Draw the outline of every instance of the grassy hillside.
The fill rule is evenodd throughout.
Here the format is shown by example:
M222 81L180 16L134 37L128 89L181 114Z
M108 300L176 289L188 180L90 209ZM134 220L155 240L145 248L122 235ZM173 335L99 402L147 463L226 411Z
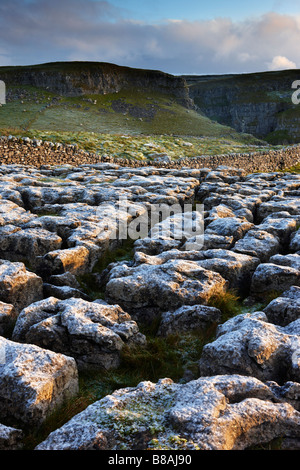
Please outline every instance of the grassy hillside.
M172 79L169 93L156 90L154 85L144 89L128 87L128 81L125 89L94 94L85 93L75 96L56 92L52 90L31 85L17 84L19 73L30 73L30 67L2 67L0 72L12 77L6 82L7 92L7 103L0 108L0 134L5 135L9 134L41 138L47 140L75 143L87 150L98 152L112 152L116 155L124 154L125 147L129 145L129 137L134 147L133 154L138 158L156 153L167 153L174 158L216 153L242 152L262 146L261 141L248 134L242 134L230 127L221 124L196 111L185 106L172 87ZM74 73L74 63L70 64L51 64L51 73ZM47 66L34 66L43 73L47 73ZM82 77L83 64L78 67L78 74ZM160 72L154 72L154 76L161 80ZM130 77L134 75L134 69L128 69ZM121 135L127 134L126 146ZM189 140L183 145L177 145L181 138L182 142ZM154 136L156 144L151 146ZM150 72L144 71L149 76Z
M300 143L300 106L292 104L292 95L295 90L291 88L293 82L300 79L300 70L286 70L281 71L234 75L206 76L184 76L189 86L190 95L194 100L195 104L209 117L217 122L233 127L240 132L248 132L273 144Z

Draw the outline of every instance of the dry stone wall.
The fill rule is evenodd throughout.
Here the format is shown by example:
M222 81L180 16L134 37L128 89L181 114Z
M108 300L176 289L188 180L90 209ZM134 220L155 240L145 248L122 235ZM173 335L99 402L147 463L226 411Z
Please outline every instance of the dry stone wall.
M260 152L254 152L242 154L238 153L222 155L200 156L181 158L175 161L169 161L169 159L145 160L133 160L120 158L88 152L81 149L76 145L67 145L34 139L1 136L0 141L0 164L16 164L29 165L39 167L43 165L60 165L69 164L75 166L83 164L95 164L106 162L116 164L120 166L141 167L147 166L162 167L172 169L186 167L198 169L207 167L213 169L223 165L243 169L249 173L260 172L270 172L292 167L300 162L300 145L289 146L279 150L264 150Z

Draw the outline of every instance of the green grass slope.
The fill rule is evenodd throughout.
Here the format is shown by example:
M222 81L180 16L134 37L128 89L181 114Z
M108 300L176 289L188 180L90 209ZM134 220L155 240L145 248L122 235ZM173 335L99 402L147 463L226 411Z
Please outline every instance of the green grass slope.
M124 89L109 93L85 94L71 96L35 86L16 83L19 73L30 70L30 67L0 68L0 71L14 77L6 82L7 92L7 103L0 108L0 134L5 135L10 134L70 143L77 143L80 147L93 152L110 152L115 156L127 154L135 158L144 158L154 153L167 153L174 158L185 156L195 156L203 154L242 152L261 147L262 141L248 134L242 134L230 127L214 121L201 113L186 107L171 88L169 93L155 90L153 86L144 89L128 87L128 82ZM52 64L51 72L68 73L71 66L74 74L74 64ZM42 66L34 66L47 73ZM135 70L129 69L131 77ZM124 133L128 138L124 142ZM78 64L79 71L83 72Z
M183 76L188 84L190 95L194 100L195 104L203 110L206 115L220 123L233 127L238 131L248 132L272 144L300 143L300 105L293 104L292 97L295 90L292 86L294 82L300 80L300 70L285 70L280 71L233 75L207 76Z

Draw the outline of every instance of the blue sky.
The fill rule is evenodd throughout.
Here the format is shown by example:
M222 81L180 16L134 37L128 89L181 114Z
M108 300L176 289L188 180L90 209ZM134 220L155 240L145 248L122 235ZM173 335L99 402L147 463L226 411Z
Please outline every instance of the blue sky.
M0 0L0 65L26 65L59 61L91 61L108 62L132 67L161 70L173 74L210 74L243 73L300 68L300 0L250 0L246 2L234 0L42 0Z
M126 16L138 20L159 22L168 19L183 19L192 21L203 19L211 19L217 17L229 17L234 20L240 20L247 17L256 16L272 11L282 13L294 14L300 11L300 1L294 0L277 1L275 0L252 0L245 2L238 0L140 0L112 0L111 3L117 7L124 9Z

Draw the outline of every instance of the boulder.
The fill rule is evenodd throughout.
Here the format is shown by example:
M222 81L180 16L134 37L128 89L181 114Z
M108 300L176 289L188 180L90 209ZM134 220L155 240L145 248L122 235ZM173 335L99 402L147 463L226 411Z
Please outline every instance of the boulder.
M60 249L63 240L56 234L41 228L36 228L18 229L13 226L4 227L0 229L0 236L1 256L12 260L13 261L25 259L29 260L32 265L34 265L36 257L45 255L49 251ZM8 227L12 228L8 231Z
M146 238L139 239L134 242L134 250L137 252L142 252L146 254L152 255L156 255L161 253L164 251L168 251L174 248L178 248L182 245L182 241L169 238L162 237L158 238L144 237Z
M176 309L183 305L205 304L216 291L223 291L226 286L226 281L220 274L204 269L198 262L182 260L181 259L175 260L172 259L157 265L142 264L138 266L130 267L124 264L119 265L112 268L109 274L105 292L106 300L110 303L117 303L120 305L132 315L137 315L140 320L148 322L153 320L157 313L172 309Z
M260 221L261 220L265 219L267 216L276 214L276 212L287 211L291 215L298 215L300 210L300 205L299 198L281 197L274 196L270 201L263 202L258 209L257 215Z
M223 204L219 204L208 211L207 215L205 218L205 226L209 225L210 223L219 218L234 217L235 217L235 215L231 208L228 207Z
M191 306L183 306L172 312L164 312L161 317L160 325L157 334L160 336L166 336L172 334L181 334L188 333L192 331L201 332L205 332L211 327L219 323L220 323L222 314L220 310L213 307L202 305L195 305Z
M255 226L247 220L243 218L233 217L226 217L224 218L218 218L212 222L208 225L205 231L205 236L211 234L217 235L223 237L233 237L234 241L244 237L247 231Z
M17 313L13 305L12 304L8 304L0 301L0 336L4 336L8 333L17 317Z
M256 313L239 315L218 326L216 340L205 345L199 362L199 366L201 375L232 374L248 375L264 381L273 381L281 383L290 380L300 382L300 337L298 329L300 325L300 320L286 327L281 327L268 323L266 315L262 312L254 312Z
M291 288L283 293L278 297L274 299L264 308L264 312L267 317L269 322L282 326L286 326L290 323L300 318L300 287L292 286Z
M124 345L145 344L147 339L140 333L137 325L126 312L117 305L109 305L105 303L90 302L79 298L71 298L64 301L51 297L33 304L20 312L11 338L15 341L31 343L75 358L78 366L82 369L92 368L99 369L109 369L118 367L120 363L120 354Z
M300 229L298 229L297 232L294 233L291 238L289 246L290 251L295 252L300 252Z
M78 376L76 364L74 359L39 347L31 344L23 344L0 337L0 415L0 419L8 423L17 423L21 426L39 426L54 409L61 405L65 399L72 397L78 392Z
M19 429L17 429L7 426L0 424L0 451L7 450L20 450L22 446L22 439L24 436L23 431Z
M49 283L44 283L43 286L43 294L45 298L51 297L55 297L62 300L70 298L81 298L85 300L91 300L90 297L79 289L71 287L67 285L63 286L59 286L53 285Z
M283 388L274 383L272 388L252 377L246 377L238 375L223 375L225 376L205 377L182 384L173 383L171 379L162 379L156 384L149 382L141 382L137 387L118 390L88 407L50 435L36 447L36 450L108 450L112 449L139 450L175 450L179 451L204 450L242 450L260 444L267 443L277 438L289 437L300 440L300 413L290 404L277 397Z
M271 256L279 252L280 248L280 243L278 238L270 233L266 231L262 230L250 230L245 236L245 237L237 241L233 247L233 251L255 257L260 259L261 262L267 262Z
M278 238L280 242L280 246L284 248L288 246L289 242L290 242L291 236L296 229L297 226L297 222L295 218L277 218L274 216L269 216L258 225L254 227L254 230L264 231L269 233Z
M25 307L36 301L43 299L43 282L41 278L32 272L28 271L23 263L0 260L0 300L13 305L15 309L19 312Z
M219 249L215 249L195 251L184 251L176 249L172 249L155 256L148 255L144 253L136 252L134 256L134 267L141 264L160 265L171 260L183 260L197 262L198 265L210 271L218 272L228 283L228 287L243 291L248 290L252 276L255 270L260 263L259 259L251 256L235 252L231 250Z
M2 221L1 225L13 225L17 226L22 225L36 218L36 215L33 214L11 201L2 199L0 201L0 216Z
M252 295L257 297L265 295L266 293L274 291L279 293L285 290L294 285L299 287L300 283L300 275L299 270L289 266L284 266L273 263L262 263L258 266L253 275L251 285L251 291Z
M295 253L290 253L292 254L283 255L279 254L275 255L270 258L270 262L281 266L287 266L297 270L300 272L300 255Z
M52 251L43 256L39 258L38 262L37 271L42 277L47 278L48 276L62 274L68 272L75 275L83 274L89 270L89 251L86 247L82 246L71 248Z

